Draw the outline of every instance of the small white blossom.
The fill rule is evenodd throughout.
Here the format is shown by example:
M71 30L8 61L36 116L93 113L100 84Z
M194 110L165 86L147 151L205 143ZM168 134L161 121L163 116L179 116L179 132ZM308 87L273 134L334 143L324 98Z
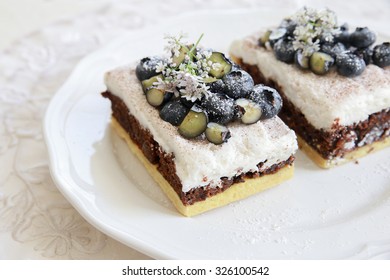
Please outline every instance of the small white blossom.
M165 87L165 82L162 78L158 77L156 82L153 83L153 86L157 87L159 89L165 89L166 85Z
M212 69L216 71L219 71L222 65L219 63L213 63L212 65Z
M178 77L178 81L179 81L177 85L180 89L180 93L182 97L186 98L187 100L196 101L197 99L201 99L207 91L206 85L202 81L201 77L195 76L188 73L179 73Z
M164 72L165 69L167 65L161 61L157 63L156 67L156 71L157 73L161 73Z
M202 56L207 59L209 59L211 57L212 53L211 51L203 50L202 52Z
M320 50L319 43L321 39L328 42L332 42L335 35L340 34L340 29L337 25L337 19L336 14L332 11L328 9L320 10L316 10L312 8L304 7L295 14L290 19L296 23L294 34L293 46L295 50L301 49L304 55L310 55L314 52Z
M172 62L172 57L179 56L181 47L190 45L190 44L183 42L184 35L180 35L176 37L168 35L164 37L167 41L166 49L170 57L164 62L159 62L156 67L156 72L162 73L164 79L158 78L157 81L153 85L160 89L174 93L176 97L181 96L188 100L195 101L209 94L209 88L204 81L205 79L209 78L209 71L212 69L218 69L222 66L218 63L214 63L209 60L212 53L210 50L197 49L195 54L195 49L201 38L199 39L194 48L190 49L188 54L186 54L183 61L178 65ZM196 57L196 61L192 60Z

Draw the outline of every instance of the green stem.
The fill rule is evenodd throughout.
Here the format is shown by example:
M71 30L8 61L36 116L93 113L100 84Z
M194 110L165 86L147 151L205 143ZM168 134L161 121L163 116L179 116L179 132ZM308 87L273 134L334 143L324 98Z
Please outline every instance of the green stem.
M194 52L192 51L196 49L194 48L196 48L203 37L204 35L204 34L203 32L195 44L191 49L190 52Z
M204 35L204 33L202 33L193 47L189 50L188 54L194 58L195 58L195 57L194 53L193 53L196 48L200 42Z

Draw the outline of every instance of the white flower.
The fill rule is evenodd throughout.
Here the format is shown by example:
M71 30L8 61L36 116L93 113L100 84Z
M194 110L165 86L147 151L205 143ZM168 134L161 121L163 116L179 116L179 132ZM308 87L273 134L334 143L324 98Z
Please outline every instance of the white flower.
M327 42L332 42L335 34L336 35L340 33L340 29L337 25L337 19L336 14L332 11L328 9L320 10L319 11L308 7L304 7L295 14L289 18L297 24L294 31L294 35L293 46L295 50L301 49L304 55L309 56L314 52L319 50L320 48L319 44L321 39Z
M202 56L207 59L209 59L211 57L212 53L211 51L203 50L202 52Z
M188 46L189 44L182 41L185 35L180 35L177 37L169 35L166 35L167 43L166 49L170 55L170 58L165 62L159 62L156 67L156 72L162 73L164 79L158 78L157 80L153 85L160 89L167 91L172 92L177 96L181 95L188 100L194 101L208 94L209 87L205 84L204 79L209 78L209 71L222 66L218 63L214 63L209 60L212 52L200 49L200 51L198 48L195 55L195 49L203 35L199 39L195 45L195 47L190 49L188 54L186 54L183 61L178 65L172 62L172 57L178 56L180 53L180 49L184 46ZM191 60L195 57L196 61Z
M161 73L164 72L165 69L167 65L161 61L159 61L156 66L156 71L157 73Z
M212 69L216 71L219 71L222 65L219 63L213 63L211 66Z
M177 86L180 88L180 93L182 96L188 100L195 101L202 98L203 96L207 91L206 84L202 81L201 77L195 76L188 73L179 73L178 77L178 81L179 81Z

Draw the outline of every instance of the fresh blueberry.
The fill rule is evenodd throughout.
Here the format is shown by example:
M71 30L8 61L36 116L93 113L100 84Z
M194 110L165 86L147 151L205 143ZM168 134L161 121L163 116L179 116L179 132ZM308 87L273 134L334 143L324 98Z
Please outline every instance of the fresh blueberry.
M343 23L340 27L340 31L342 32L349 31L349 27L348 23Z
M241 66L238 64L233 62L232 64L232 68L231 71L242 70Z
M385 42L384 44L378 45L374 47L372 59L373 59L374 64L380 67L383 67L390 66L390 42Z
M330 43L323 44L321 47L321 51L332 56L335 59L337 56L339 54L347 51L347 49L343 43L339 42L338 42L334 44Z
M224 76L222 80L224 82L225 88L224 93L231 97L235 99L246 96L249 91L253 88L254 84L253 78L245 71L241 70L235 70L237 71L232 71Z
M269 35L269 42L272 48L273 46L274 48L274 44L281 39L283 39L287 37L287 29L282 27L281 28L273 29Z
M183 120L187 114L189 110L189 109L180 102L180 100L176 99L171 101L170 101L164 105L160 111L160 116L163 120L168 122L175 126L178 126Z
M218 93L211 93L203 98L200 103L200 105L204 110L207 114L211 122L215 122L221 124L225 124L233 120L235 115L234 108L234 99L230 98L224 94Z
M374 43L376 39L376 35L370 30L366 27L362 28L358 27L350 36L350 43L354 46L358 48L364 48L368 47Z
M373 63L373 49L371 48L365 48L363 49L357 49L354 51L354 55L355 54L364 60L365 64L368 65Z
M208 88L209 86L209 91L215 93L221 93L225 92L226 87L222 79L218 79L215 81L207 84Z
M284 19L279 26L279 28L285 28L286 30L286 35L289 37L293 37L294 35L294 31L297 25L297 23L291 19Z
M262 110L259 104L249 99L245 98L240 98L236 100L235 99L236 106L239 113L239 117L242 123L247 124L251 124L255 123L261 119L262 115Z
M209 122L205 131L206 138L212 143L219 145L228 141L228 140L231 136L229 129L225 126L213 122Z
M179 98L181 103L186 107L188 108L192 108L195 103L195 102L192 101L185 98L185 97L181 97Z
M209 74L213 77L220 79L232 70L232 61L226 57L224 53L218 52L212 52L211 56L207 60L220 65L216 68L212 68L209 72Z
M240 70L242 69L240 65L234 62L231 58L225 57L228 62L232 65L231 71Z
M293 47L292 41L281 39L277 41L273 47L273 50L275 55L277 59L286 63L293 63L294 61L295 51Z
M323 75L329 72L334 63L334 58L330 55L323 52L315 52L311 55L309 63L312 71L312 72L318 75Z
M178 132L184 137L188 139L194 138L200 135L205 131L207 127L208 119L207 114L200 108L196 105L194 105L188 112L180 124L178 128Z
M344 24L340 26L340 33L334 36L334 42L338 42L342 43L346 46L349 46L350 44L350 38L349 27L347 23L344 23Z
M337 56L336 61L336 65L338 73L344 76L349 77L354 77L359 75L363 72L366 67L366 65L363 59L352 53L342 53Z
M139 63L136 67L136 75L138 79L138 80L142 81L150 78L157 75L158 74L156 71L156 66L158 63L163 61L163 59L159 57L146 57L142 59L141 59Z
M310 67L309 63L310 57L304 55L302 50L300 49L295 52L295 54L294 59L295 63L299 68L304 69L308 69Z
M273 117L279 113L282 107L283 102L281 97L277 90L273 88L261 84L257 84L259 85L254 86L251 92L248 94L247 98L255 102L261 106L262 112L261 119L268 119Z

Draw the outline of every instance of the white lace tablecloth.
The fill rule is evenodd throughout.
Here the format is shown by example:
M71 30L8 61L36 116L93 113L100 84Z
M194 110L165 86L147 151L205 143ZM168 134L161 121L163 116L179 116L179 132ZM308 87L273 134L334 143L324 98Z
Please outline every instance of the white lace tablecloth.
M185 12L206 9L210 10L223 9L243 9L260 8L266 6L290 8L292 12L304 5L306 1L258 1L252 0L228 1L206 0L180 1L135 0L131 1L115 1L100 10L87 13L75 18L61 21L21 38L0 54L0 243L0 259L144 259L148 257L116 241L97 230L84 220L59 192L50 177L48 157L42 135L42 119L49 101L68 76L80 59L116 37L130 30L139 29ZM345 3L340 1L326 1L326 5L337 12L340 18L354 18L359 22L363 22L375 30L386 30L390 22L390 3L386 0L376 1L357 1ZM322 6L321 1L314 1L315 6ZM280 18L274 21L279 22Z

